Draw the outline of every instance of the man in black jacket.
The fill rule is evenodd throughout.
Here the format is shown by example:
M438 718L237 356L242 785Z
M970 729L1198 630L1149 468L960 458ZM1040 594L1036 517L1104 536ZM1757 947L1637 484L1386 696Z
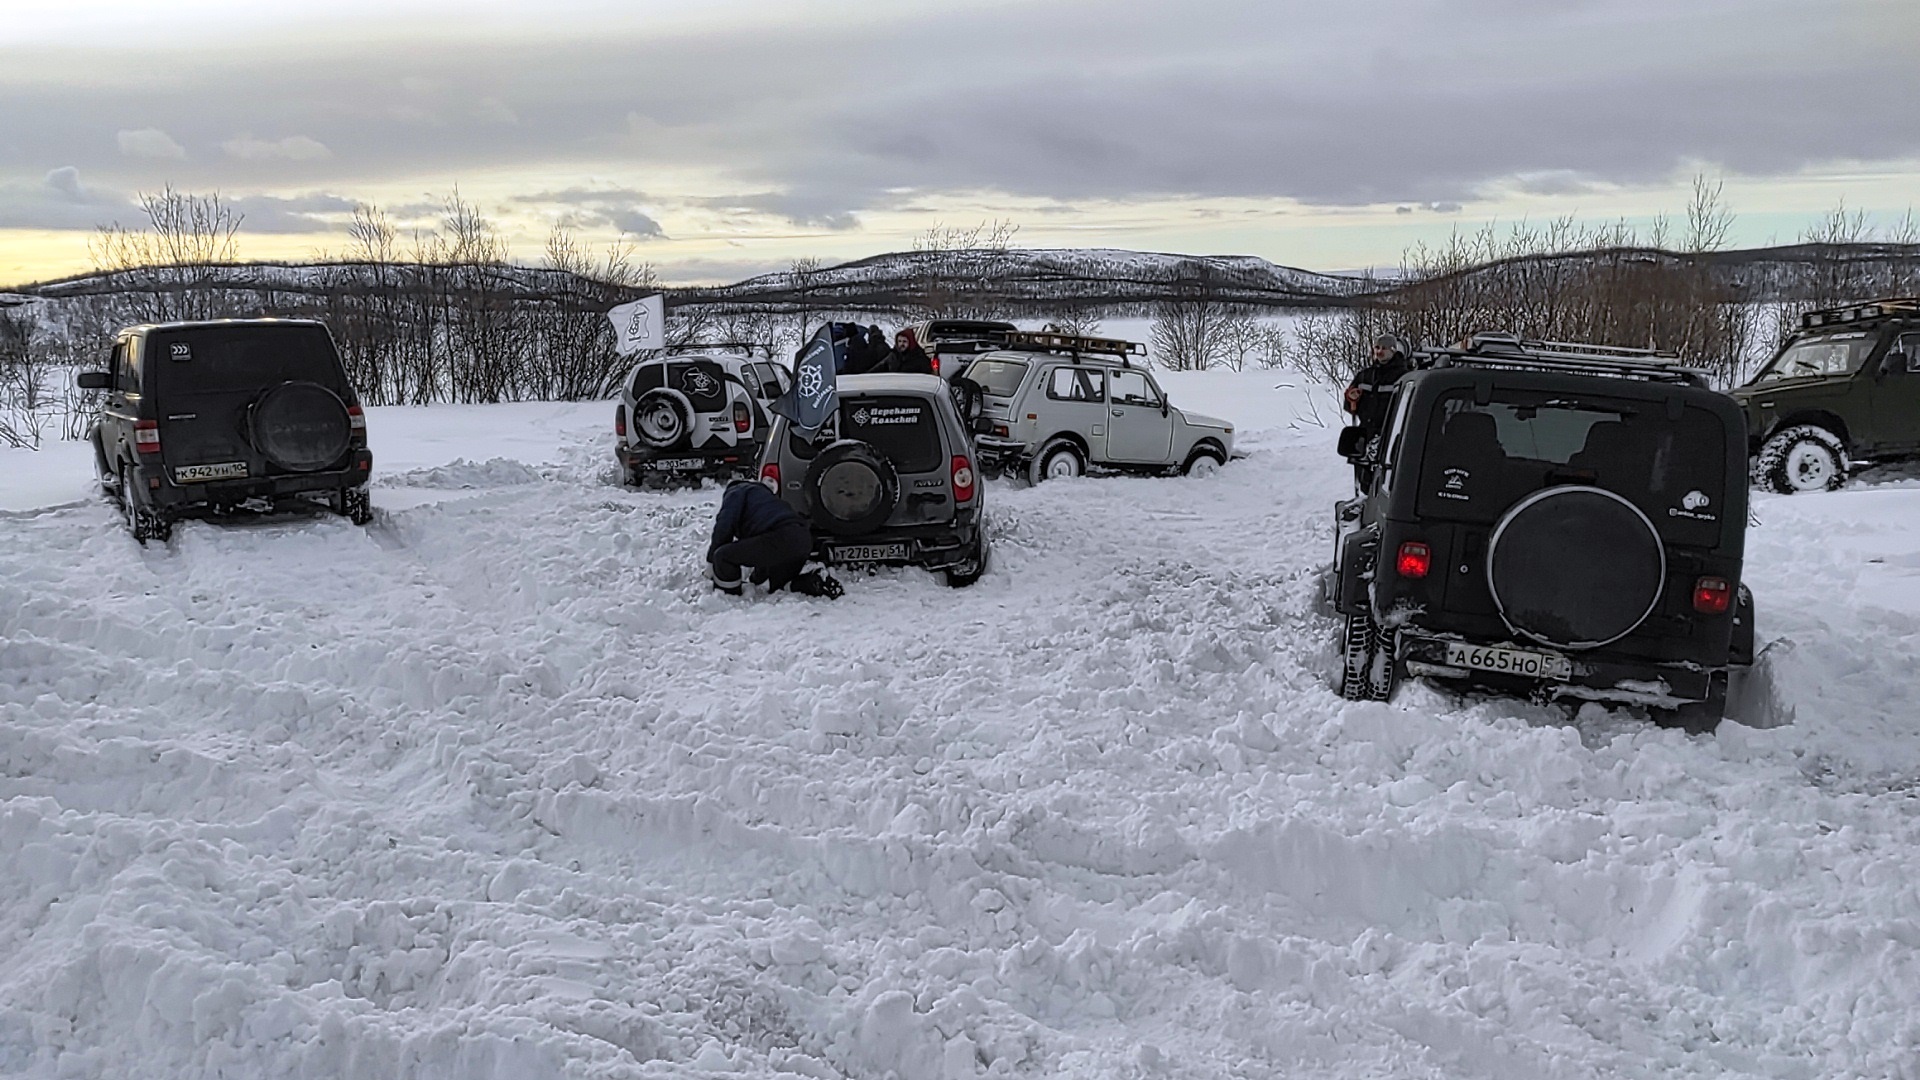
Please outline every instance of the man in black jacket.
M1357 372L1343 394L1343 407L1365 432L1364 441L1369 443L1380 435L1386 419L1387 409L1396 384L1410 369L1407 345L1398 335L1385 334L1377 338L1372 348L1372 362ZM1370 483L1371 471L1366 465L1355 464L1356 483L1364 490Z
M722 498L707 556L710 578L716 588L731 595L743 594L742 567L752 567L751 583L767 583L770 592L792 585L794 591L833 598L844 591L836 580L819 572L800 572L812 550L812 532L805 519L759 482L738 479L729 485Z

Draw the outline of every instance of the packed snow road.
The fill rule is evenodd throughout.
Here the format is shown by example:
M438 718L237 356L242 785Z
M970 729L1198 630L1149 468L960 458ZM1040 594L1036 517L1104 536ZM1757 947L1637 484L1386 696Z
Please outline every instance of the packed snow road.
M1312 607L1332 503L1348 483L1325 430L1289 428L1305 399L1251 373L1168 380L1181 403L1236 420L1251 456L1209 480L1099 479L991 489L997 565L971 590L915 570L847 574L843 600L716 595L699 571L716 492L639 493L612 486L604 405L376 412L379 519L365 530L328 516L180 527L171 546L137 549L66 452L0 466L0 921L0 1075L529 1078L718 1075L1208 1077L1920 1077L1920 751L1912 654L1920 622L1920 488L1902 480L1815 498L1759 499L1748 567L1791 725L1691 739L1620 710L1562 710L1409 686L1392 705L1343 703L1329 688L1332 628Z

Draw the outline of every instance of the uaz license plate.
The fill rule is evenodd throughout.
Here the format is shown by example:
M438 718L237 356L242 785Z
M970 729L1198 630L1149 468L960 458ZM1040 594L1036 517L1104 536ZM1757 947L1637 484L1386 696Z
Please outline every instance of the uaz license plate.
M1446 663L1451 666L1543 679L1566 680L1571 676L1571 661L1565 657L1544 653L1522 650L1476 646L1450 641L1446 646Z
M675 459L662 459L644 463L644 469L659 471L702 470L709 464L705 460L697 458L677 458Z
M909 556L909 545L905 543L885 543L887 544L842 545L829 549L830 560L837 563L894 561L905 561Z
M247 477L248 473L248 465L244 462L189 465L176 467L174 471L175 480L182 483Z

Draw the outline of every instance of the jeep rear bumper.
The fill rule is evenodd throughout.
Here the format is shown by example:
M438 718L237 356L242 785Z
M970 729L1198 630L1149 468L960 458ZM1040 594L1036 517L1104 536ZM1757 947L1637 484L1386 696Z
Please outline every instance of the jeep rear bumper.
M1685 661L1663 662L1591 653L1567 654L1525 643L1472 641L1468 644L1563 656L1571 662L1571 674L1565 679L1535 677L1471 669L1447 663L1447 646L1464 639L1428 636L1405 629L1398 636L1397 655L1408 675L1475 683L1508 691L1535 692L1550 698L1567 698L1667 708L1710 699L1714 674L1728 671Z

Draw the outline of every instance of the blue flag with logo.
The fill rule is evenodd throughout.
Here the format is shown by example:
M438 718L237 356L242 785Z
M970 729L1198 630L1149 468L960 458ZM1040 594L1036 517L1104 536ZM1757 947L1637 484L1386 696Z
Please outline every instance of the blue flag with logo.
M789 419L805 438L810 439L832 418L837 407L836 373L844 364L846 340L836 333L836 324L830 323L822 326L796 356L794 383L787 393L774 401L769 407L772 412Z

